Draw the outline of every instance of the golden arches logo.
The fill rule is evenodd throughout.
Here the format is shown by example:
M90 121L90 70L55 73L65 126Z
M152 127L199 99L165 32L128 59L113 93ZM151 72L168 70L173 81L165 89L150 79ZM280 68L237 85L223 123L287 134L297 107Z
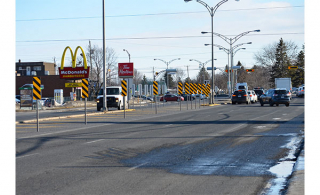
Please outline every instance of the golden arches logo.
M85 53L83 49L81 48L83 47L77 46L77 47L73 56L73 52L72 49L68 46L67 46L64 51L62 56L61 63L61 68L59 69L63 70L64 68L64 63L66 51L69 49L71 54L72 62L72 68L76 68L76 58L78 49L80 48L83 55L84 66L84 70L85 69L89 68L87 66L87 62Z

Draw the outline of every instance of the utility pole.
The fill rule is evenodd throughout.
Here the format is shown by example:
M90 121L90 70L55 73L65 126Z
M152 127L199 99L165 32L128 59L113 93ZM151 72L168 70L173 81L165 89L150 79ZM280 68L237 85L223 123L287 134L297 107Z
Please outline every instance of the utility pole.
M90 52L89 50L90 60L90 70L91 68L90 73L90 87L91 91L89 95L89 99L90 101L92 94L93 88L92 84L93 86L92 77L93 79L92 74L92 59L91 55L92 53L91 46L91 42L89 39L89 48Z

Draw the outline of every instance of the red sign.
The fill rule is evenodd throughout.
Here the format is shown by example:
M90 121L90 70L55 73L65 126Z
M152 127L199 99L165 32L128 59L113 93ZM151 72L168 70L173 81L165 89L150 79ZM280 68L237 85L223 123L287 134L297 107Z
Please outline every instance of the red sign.
M118 74L120 78L133 78L134 74L134 67L133 63L118 63Z
M59 70L60 79L77 79L88 78L89 76L89 66L86 70L84 67L74 67L76 68L70 67L64 67L62 71L60 67Z

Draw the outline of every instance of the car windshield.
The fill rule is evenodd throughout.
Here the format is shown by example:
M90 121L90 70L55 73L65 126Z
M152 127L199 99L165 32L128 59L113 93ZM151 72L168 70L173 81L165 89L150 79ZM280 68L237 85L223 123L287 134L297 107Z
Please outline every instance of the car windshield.
M106 94L109 95L119 95L120 94L119 89L120 88L107 88L107 90ZM98 95L103 95L103 91L101 88Z
M275 94L287 94L287 91L285 90L275 90Z
M263 94L263 90L254 90L256 94L262 95Z

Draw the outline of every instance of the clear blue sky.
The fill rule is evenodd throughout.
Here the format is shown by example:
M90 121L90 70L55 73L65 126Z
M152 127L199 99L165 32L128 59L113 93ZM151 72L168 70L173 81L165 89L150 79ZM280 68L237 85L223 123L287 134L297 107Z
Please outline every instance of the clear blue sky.
M115 49L119 63L128 61L127 53L123 49L128 50L137 69L151 79L154 65L157 71L165 69L166 65L160 61L154 61L154 57L169 61L175 58L181 58L181 60L170 63L170 68L183 68L185 71L188 64L191 79L198 73L198 64L188 59L196 59L204 62L211 59L211 47L205 47L204 43L211 43L211 35L202 35L200 31L211 31L211 19L209 13L205 7L195 1L186 3L182 0L163 0L159 1L143 0L130 1L126 0L119 0L115 1L106 1L106 30L107 46ZM53 62L54 56L58 64L60 64L62 53L66 45L75 48L79 45L85 48L90 40L92 45L102 46L102 0L45 0L16 0L16 62L20 59L24 62L37 61ZM253 54L271 43L278 42L281 37L286 41L294 41L300 48L304 42L304 0L284 0L280 1L256 0L242 0L238 2L230 0L228 2L220 6L214 17L214 32L222 34L231 38L245 31L260 29L261 33L251 33L238 40L236 44L248 42L253 42L253 45L245 45L246 49L238 52L234 59L234 64L240 60L245 67L250 68L255 64ZM227 54L215 47L215 67L223 67L228 63ZM215 37L214 43L229 48L228 44L219 37ZM211 6L215 6L219 1L206 1ZM176 37L174 38L159 38L161 37ZM144 38L142 39L129 39L131 38Z

